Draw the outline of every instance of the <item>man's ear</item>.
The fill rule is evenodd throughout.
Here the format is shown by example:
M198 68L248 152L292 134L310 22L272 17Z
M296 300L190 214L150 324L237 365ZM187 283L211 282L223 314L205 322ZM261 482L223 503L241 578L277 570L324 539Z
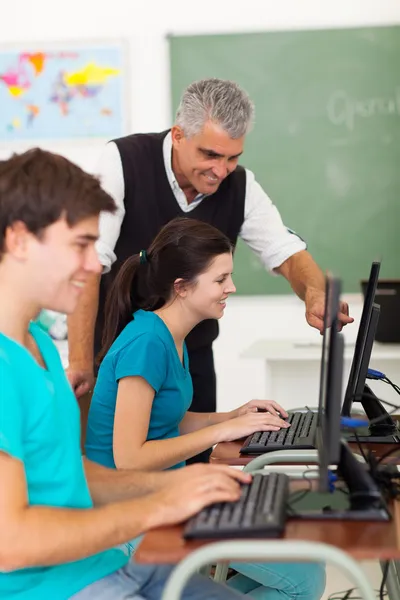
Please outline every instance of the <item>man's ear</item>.
M172 143L175 148L180 146L185 137L184 133L181 127L177 125L174 125L171 129L171 135Z
M5 252L12 255L15 258L22 261L26 259L29 241L33 234L27 229L26 224L21 221L17 221L10 225L6 229L4 242Z
M174 290L176 294L182 298L186 297L188 288L187 283L181 278L175 280L174 285Z

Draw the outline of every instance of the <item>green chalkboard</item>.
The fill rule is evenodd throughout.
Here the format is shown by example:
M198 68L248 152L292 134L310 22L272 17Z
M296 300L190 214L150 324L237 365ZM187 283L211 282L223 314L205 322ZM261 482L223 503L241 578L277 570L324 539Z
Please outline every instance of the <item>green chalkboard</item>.
M173 110L177 107L182 90L192 81L206 77L228 78L236 81L248 91L256 106L255 129L249 134L241 163L252 171L279 209L286 225L297 231L307 240L309 250L324 269L328 268L343 278L345 292L360 291L359 280L368 275L371 260L382 258L382 277L400 278L400 26L335 30L271 32L244 34L170 37L171 87ZM290 289L284 279L268 276L245 244L239 244L235 261L235 280L240 294L282 293Z

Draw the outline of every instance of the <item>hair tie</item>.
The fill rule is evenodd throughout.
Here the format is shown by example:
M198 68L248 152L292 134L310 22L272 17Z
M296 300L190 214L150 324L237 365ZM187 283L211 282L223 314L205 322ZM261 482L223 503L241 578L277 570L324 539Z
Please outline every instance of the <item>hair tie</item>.
M140 264L144 264L148 262L147 255L147 254L146 250L141 250L139 254L140 262Z

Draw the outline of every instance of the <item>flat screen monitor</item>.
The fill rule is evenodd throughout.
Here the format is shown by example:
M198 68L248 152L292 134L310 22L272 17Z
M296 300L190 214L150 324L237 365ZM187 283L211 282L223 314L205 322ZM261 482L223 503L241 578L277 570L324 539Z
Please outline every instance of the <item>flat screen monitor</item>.
M355 399L358 382L360 381L360 374L367 341L367 337L372 314L376 290L377 289L380 266L380 262L373 262L371 268L368 284L366 289L365 296L361 318L357 336L353 358L343 404L342 411L343 416L350 416L352 404Z
M329 465L337 465L340 459L341 445L341 431L340 427L343 367L344 343L343 336L338 331L338 322L337 317L339 309L339 300L341 288L340 280L327 274L326 281L326 306L324 322L320 378L318 421L316 440L319 460L319 491L328 491L330 482L328 469Z

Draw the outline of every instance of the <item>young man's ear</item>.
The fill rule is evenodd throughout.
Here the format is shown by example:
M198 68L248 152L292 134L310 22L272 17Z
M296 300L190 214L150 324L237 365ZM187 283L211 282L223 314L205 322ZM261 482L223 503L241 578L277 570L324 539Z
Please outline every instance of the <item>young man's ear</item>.
M176 294L182 298L186 297L187 293L187 285L183 279L181 278L180 278L175 280L174 285L174 290Z
M22 261L26 258L29 239L33 236L22 221L17 221L6 228L4 242L5 252L12 255L15 258Z

